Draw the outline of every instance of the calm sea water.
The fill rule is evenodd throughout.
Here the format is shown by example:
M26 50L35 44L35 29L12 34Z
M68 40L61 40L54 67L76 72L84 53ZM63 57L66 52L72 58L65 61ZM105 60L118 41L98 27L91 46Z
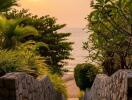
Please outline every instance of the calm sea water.
M87 40L88 36L88 32L87 34L83 29L79 28L66 28L60 31L63 32L68 32L72 33L70 37L69 36L68 41L74 42L73 49L72 53L71 51L72 57L75 59L73 60L68 60L68 65L65 66L65 67L73 69L76 65L80 63L84 63L86 61L85 57L87 56L87 51L83 50L82 45L83 47L83 42Z

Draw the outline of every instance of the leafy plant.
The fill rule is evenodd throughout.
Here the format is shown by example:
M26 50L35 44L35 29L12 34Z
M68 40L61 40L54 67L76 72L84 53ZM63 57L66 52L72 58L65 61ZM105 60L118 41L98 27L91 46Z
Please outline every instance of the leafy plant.
M131 43L132 39L132 14L131 16L132 8L132 1L130 0L94 0L96 1L92 1L91 6L93 9L93 11L88 15L86 19L87 19L89 24L87 25L87 29L91 30L90 31L90 35L88 41L84 43L84 47L89 53L88 57L92 62L96 61L96 63L98 63L102 66L104 67L105 72L109 75L119 69L131 69L132 66L131 65L132 62L129 60L127 59L131 58L132 52L132 47Z
M39 17L36 15L34 16L26 10L22 9L24 10L19 11L15 10L9 12L4 15L7 16L8 19L14 18L24 18L28 19L24 21L23 20L22 25L29 25L34 27L38 30L39 34L39 36L34 36L26 37L21 41L25 42L29 40L34 40L34 41L43 43L47 44L49 49L42 48L38 49L38 51L40 55L45 57L46 58L46 62L51 68L53 73L55 73L62 74L62 70L61 72L62 67L66 64L66 59L72 59L70 51L72 51L72 46L70 46L74 43L66 41L71 34L72 33L59 33L59 30L65 27L65 24L59 25L61 24L57 24L56 18L52 17L51 17L48 15L40 17Z
M25 27L18 25L23 21L25 20L21 19L11 19L9 20L4 17L5 16L0 16L0 44L1 48L6 49L10 49L14 48L19 44L20 44L21 39L28 36L33 35L38 35L38 33L36 29L30 26L23 26Z
M25 72L35 77L40 76L38 75L43 75L48 73L48 70L44 62L44 58L41 57L36 55L33 53L29 51L18 50L14 51L9 50L9 51L4 50L0 50L0 75L7 74L5 73L12 72Z
M94 65L87 63L83 63L85 64L79 64L75 67L74 71L74 75L77 86L81 89L79 90L86 90L86 88L91 88L91 87L96 76L99 72L99 68L98 70Z
M52 83L53 83L54 87L58 93L62 93L67 99L67 92L64 82L61 78L61 77L56 74L52 75L49 75L50 78Z
M17 6L19 4L15 3L19 0L0 0L0 12L7 11L13 6Z

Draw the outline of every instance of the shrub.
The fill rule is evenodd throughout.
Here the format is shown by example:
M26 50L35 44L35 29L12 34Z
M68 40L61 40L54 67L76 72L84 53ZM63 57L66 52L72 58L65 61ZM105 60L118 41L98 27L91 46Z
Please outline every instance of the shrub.
M64 94L65 97L67 97L66 89L63 81L58 75L55 75L51 74L50 70L47 68L44 62L44 58L39 56L32 52L27 50L12 50L14 51L8 50L10 51L4 50L0 50L0 76L1 76L7 73L12 72L24 72L31 75L36 78L36 77L39 78L44 75L48 75L49 76L52 83L53 83L54 87L58 93L60 93Z
M67 97L67 92L64 82L61 78L60 76L53 74L55 75L49 75L50 79L53 84L55 89L58 93L62 93L65 97L66 99Z
M79 64L75 67L74 71L74 75L77 86L81 89L79 90L86 90L86 88L91 88L91 87L96 76L99 71L98 70L94 65L87 63L82 63L84 64Z
M43 58L29 51L23 50L16 50L12 51L10 50L8 51L4 50L0 50L0 76L1 76L9 72L25 72L35 77L39 76L40 75L46 74L48 70L45 66Z

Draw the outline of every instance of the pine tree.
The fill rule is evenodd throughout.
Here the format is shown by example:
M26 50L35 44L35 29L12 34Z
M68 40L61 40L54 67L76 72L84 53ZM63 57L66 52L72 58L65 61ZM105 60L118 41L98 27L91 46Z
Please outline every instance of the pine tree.
M38 36L32 37L34 36L24 38L22 41L23 42L30 40L34 40L34 41L46 43L48 45L48 49L42 46L41 46L35 49L39 52L39 54L42 56L46 57L47 61L47 63L50 67L53 72L61 74L61 69L66 63L65 59L73 59L69 56L71 55L70 52L72 49L71 45L74 43L66 41L71 34L72 33L60 33L57 31L65 27L65 24L59 25L61 24L57 24L56 19L56 18L48 16L50 15L39 17L37 15L33 16L32 14L28 13L28 11L23 9L23 10L20 11L14 10L6 14L7 18L24 18L28 19L21 24L24 25L29 25L35 27L38 31L40 35Z

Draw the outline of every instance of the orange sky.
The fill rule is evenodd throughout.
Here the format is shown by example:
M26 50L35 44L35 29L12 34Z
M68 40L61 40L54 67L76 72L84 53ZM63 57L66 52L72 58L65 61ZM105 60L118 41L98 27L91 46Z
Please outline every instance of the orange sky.
M67 24L67 27L71 27L84 28L86 24L86 21L84 19L89 12L91 11L90 6L90 1L92 0L20 0L19 4L21 4L21 8L25 8L31 10L29 11L35 14L42 15L46 15L48 14L57 18L59 23L63 23Z

